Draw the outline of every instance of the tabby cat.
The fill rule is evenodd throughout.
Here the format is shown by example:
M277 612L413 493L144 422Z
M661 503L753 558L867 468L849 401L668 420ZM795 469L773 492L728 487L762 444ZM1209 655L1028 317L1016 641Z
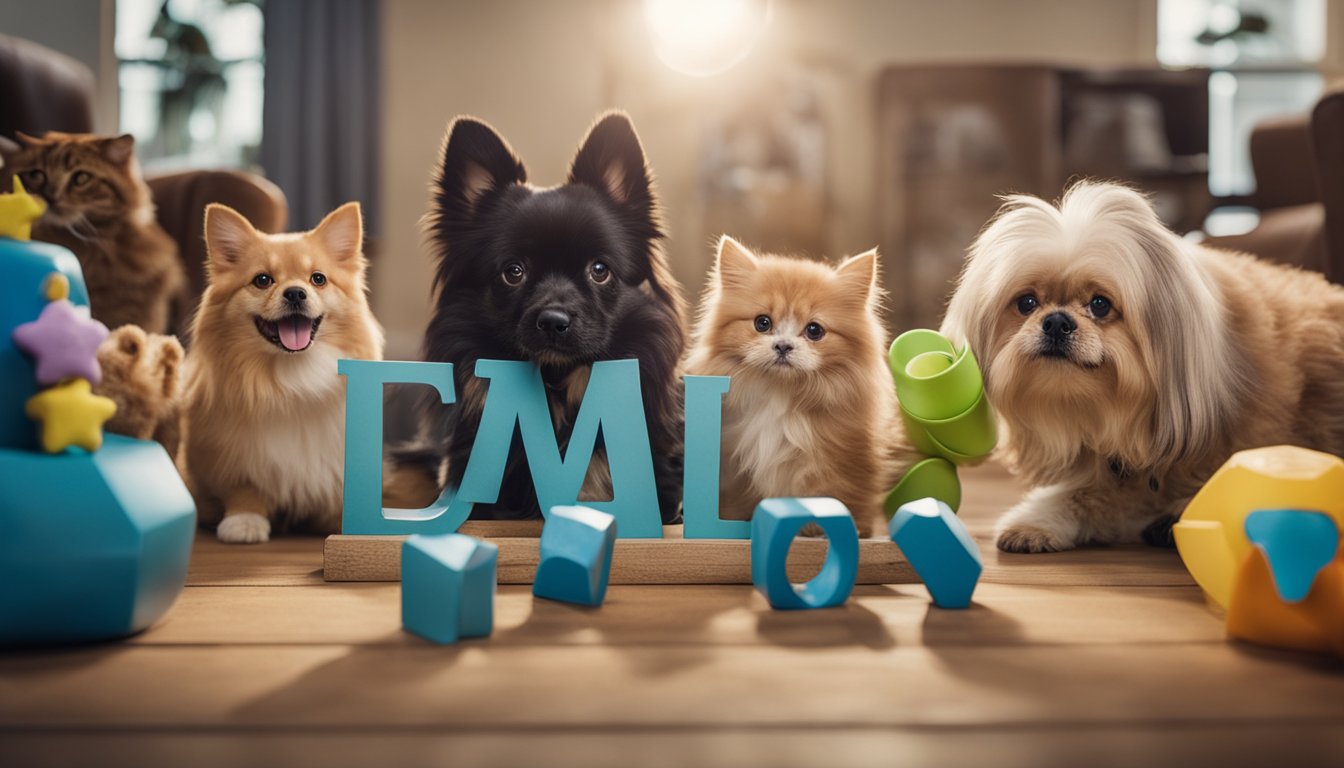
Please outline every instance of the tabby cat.
M49 132L39 139L18 133L19 143L0 137L0 154L3 158L3 178L18 175L27 192L44 198L48 209L33 226L32 238L65 246L79 258L88 290L93 316L111 328L133 323L152 333L167 332L174 311L184 298L186 280L175 243L156 222L153 202L134 155L134 139L129 134L115 137Z

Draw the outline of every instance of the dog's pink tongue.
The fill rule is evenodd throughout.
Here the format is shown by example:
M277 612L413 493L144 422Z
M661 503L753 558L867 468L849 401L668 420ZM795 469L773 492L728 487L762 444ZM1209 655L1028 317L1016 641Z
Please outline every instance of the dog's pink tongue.
M299 351L305 349L309 344L311 340L312 324L309 318L295 316L281 319L277 324L281 342L285 348L291 351Z

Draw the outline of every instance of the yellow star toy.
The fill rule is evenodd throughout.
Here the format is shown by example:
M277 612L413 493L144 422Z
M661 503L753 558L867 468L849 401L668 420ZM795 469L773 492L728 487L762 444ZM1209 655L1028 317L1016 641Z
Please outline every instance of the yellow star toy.
M90 383L84 379L74 379L43 391L27 400L25 411L29 418L40 422L40 444L45 452L56 454L74 445L92 453L100 448L103 440L102 425L115 414L116 406L112 399L92 394Z
M0 196L0 236L22 241L31 240L31 224L45 212L46 206L43 201L28 194L21 183L19 178L16 174L13 178L13 194Z

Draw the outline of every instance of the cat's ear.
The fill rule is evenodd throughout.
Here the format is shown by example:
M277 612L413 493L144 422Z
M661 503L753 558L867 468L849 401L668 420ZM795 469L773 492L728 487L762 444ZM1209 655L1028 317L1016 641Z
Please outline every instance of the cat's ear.
M205 235L210 266L215 269L227 269L238 262L248 245L256 239L258 234L249 221L235 210L223 204L213 203L205 208Z
M130 134L124 134L119 136L103 140L100 147L103 157L110 162L120 166L126 164L132 156L134 149L134 137Z
M42 143L42 139L25 133L21 131L16 131L15 134L19 144L23 147L30 147L38 145Z
M13 154L19 152L22 148L20 144L12 139L4 136L0 136L0 154Z
M652 179L640 140L629 117L621 112L611 112L598 119L580 145L571 165L568 182L587 185L597 190L615 204L645 217L649 223L656 224L656 205L652 189Z
M846 286L848 290L857 295L869 296L873 293L878 280L878 266L879 258L877 248L868 251L849 258L836 267L836 274Z
M360 203L356 202L348 202L327 215L319 225L310 232L310 236L318 241L329 255L338 262L345 262L358 259L362 251L363 231Z
M489 194L526 181L526 168L504 139L488 124L472 117L459 117L449 125L442 144L438 166L432 184L431 214L428 224L431 229L448 228L472 220L481 203Z
M723 235L720 239L716 259L715 272L721 285L727 283L740 283L756 271L759 265L758 259L742 244L728 235Z

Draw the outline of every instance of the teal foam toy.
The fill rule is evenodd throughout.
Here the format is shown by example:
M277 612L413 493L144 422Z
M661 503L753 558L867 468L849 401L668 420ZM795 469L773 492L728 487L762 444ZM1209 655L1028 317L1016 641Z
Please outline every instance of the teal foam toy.
M617 531L617 520L613 515L583 506L554 506L547 513L539 544L539 562L533 585L533 596L588 606L600 606L604 600L608 584Z
M453 644L464 638L489 636L493 629L493 607L496 588L498 546L466 535L452 533L441 535L412 535L403 543L401 558L402 626L410 632L438 644Z
M947 504L935 498L930 497L903 504L889 522L890 535L928 589L935 604L943 608L968 608L983 568L979 549L963 523Z
M763 500L755 509L751 523L751 560L753 584L766 598L773 609L782 610L825 608L841 605L848 599L856 580L859 560L858 532L851 514L847 507L836 498L775 498ZM809 522L818 525L830 540L827 556L818 574L805 584L794 584L789 581L786 568L788 552L794 538Z
M98 440L78 440L98 449L91 452L49 440L50 453L38 451L38 426L25 415L25 405L40 396L34 361L12 342L16 327L34 321L51 301L67 301L84 308L89 302L77 259L62 247L27 241L28 222L43 210L16 185L15 195L0 195L0 293L0 645L84 642L122 637L146 629L166 612L184 586L195 527L195 505L166 451L157 443L101 434L100 421L86 426ZM43 413L44 420L78 420L79 414Z
M1339 546L1340 533L1334 521L1329 515L1318 511L1286 509L1252 511L1245 519L1245 530L1248 540L1263 552L1280 599L1288 603L1296 603L1306 599L1319 571L1334 560Z
M888 358L908 438L926 458L916 463L889 493L883 508L889 518L906 503L927 497L938 498L954 511L960 506L961 492L955 466L984 458L995 448L997 443L997 420L985 395L981 372L972 350L967 346L958 351L947 338L932 330L916 329L901 334L891 345Z

